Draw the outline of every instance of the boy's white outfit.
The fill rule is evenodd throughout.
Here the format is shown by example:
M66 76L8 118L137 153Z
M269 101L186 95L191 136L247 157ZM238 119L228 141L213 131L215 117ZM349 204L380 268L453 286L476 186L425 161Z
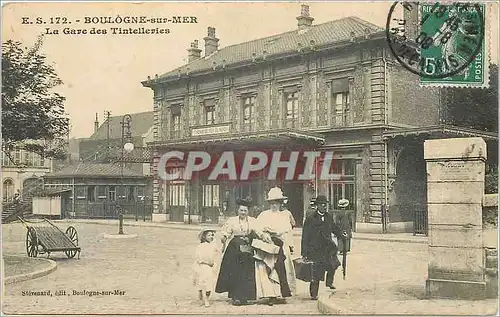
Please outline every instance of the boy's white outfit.
M194 284L198 286L198 290L211 291L215 288L217 268L216 262L220 255L219 248L215 242L207 243L209 242L203 242L198 245L196 249L195 258L195 263L193 264L194 278Z

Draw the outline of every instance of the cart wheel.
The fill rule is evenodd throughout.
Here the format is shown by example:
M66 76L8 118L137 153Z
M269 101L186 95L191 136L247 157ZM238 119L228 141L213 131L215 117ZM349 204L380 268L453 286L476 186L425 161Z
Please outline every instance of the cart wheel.
M75 246L78 246L78 236L76 228L72 227L74 226L69 226L66 231L66 234ZM64 251L68 258L73 258L76 256L77 252L77 250L67 250L69 251Z
M28 257L37 257L38 253L38 240L35 229L31 227L29 227L27 232L26 241L26 248Z

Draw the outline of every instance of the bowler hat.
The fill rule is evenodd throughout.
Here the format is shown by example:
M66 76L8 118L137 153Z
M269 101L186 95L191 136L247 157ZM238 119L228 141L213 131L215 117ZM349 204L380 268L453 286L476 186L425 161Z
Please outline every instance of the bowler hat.
M328 203L328 201L326 197L327 196L322 195L318 195L320 196L317 196L315 200L315 204Z

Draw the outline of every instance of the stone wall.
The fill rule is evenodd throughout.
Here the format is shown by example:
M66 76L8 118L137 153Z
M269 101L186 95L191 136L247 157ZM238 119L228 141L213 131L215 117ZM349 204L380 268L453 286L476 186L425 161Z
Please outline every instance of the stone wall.
M498 296L498 252L497 248L485 248L485 258L486 260L485 267L486 289L488 298L497 298Z
M482 223L482 210L484 191L484 176L486 144L482 138L455 138L451 139L426 140L424 144L424 156L427 166L427 191L429 251L428 276L426 283L426 295L431 298L482 299L486 298L486 281L484 273L485 258L484 249L484 233Z
M394 124L417 126L431 126L439 124L439 108L440 100L439 89L435 87L419 87L419 77L405 69L396 63L388 63L388 104L389 110L388 117L389 123Z
M498 298L498 247L497 243L498 225L497 219L498 215L498 194L488 194L484 196L483 203L483 223L484 237L485 259L485 269L486 291L489 298Z

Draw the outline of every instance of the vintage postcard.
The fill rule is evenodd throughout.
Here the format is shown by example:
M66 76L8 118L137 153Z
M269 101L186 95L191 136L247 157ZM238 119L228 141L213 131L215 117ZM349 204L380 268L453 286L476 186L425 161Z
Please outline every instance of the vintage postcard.
M5 2L2 7L2 142L1 193L2 313L6 315L323 315L495 315L498 311L498 2L139 2L118 2Z

